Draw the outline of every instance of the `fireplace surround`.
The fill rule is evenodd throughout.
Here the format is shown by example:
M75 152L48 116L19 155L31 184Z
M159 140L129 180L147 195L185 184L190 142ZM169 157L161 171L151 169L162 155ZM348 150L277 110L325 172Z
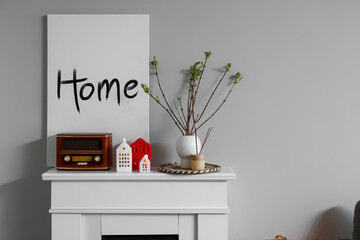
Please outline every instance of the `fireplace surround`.
M177 239L184 240L222 240L228 239L228 218L229 210L227 200L227 185L229 180L235 179L235 174L230 167L223 167L220 172L198 175L174 175L161 173L153 170L149 173L117 173L113 170L107 171L63 171L51 169L42 175L42 179L51 182L51 207L50 211L52 222L52 240L126 240L127 235L130 240L140 239L134 237L147 236L150 240L157 235L164 237L169 235L169 240Z

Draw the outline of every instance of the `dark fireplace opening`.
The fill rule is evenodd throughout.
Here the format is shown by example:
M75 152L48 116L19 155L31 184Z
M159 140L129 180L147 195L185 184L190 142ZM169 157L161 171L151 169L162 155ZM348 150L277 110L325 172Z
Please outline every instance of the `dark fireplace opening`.
M102 240L179 240L179 235L118 235L114 236L110 235L103 235L102 238Z

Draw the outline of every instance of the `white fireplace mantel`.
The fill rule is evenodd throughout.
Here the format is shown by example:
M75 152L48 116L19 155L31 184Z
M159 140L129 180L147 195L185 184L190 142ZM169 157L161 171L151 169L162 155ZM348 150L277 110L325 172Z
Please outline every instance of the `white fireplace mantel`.
M51 207L50 212L52 216L52 240L101 240L101 235L131 235L174 234L179 235L180 240L216 240L228 239L228 216L229 210L227 200L227 181L235 179L235 174L231 168L223 167L220 172L197 175L174 175L162 173L155 170L149 173L118 173L114 171L60 171L52 168L41 176L44 181L51 181Z

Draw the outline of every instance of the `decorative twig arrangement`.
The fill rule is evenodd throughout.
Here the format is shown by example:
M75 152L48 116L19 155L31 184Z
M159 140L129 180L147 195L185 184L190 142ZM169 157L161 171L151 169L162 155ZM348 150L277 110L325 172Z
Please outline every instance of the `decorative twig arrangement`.
M215 93L229 71L231 67L231 63L226 64L224 68L224 72L220 79L217 83L200 114L195 114L195 107L199 89L208 60L212 53L210 52L204 52L205 56L205 60L196 62L194 65L190 66L190 78L188 84L188 95L185 102L186 106L185 110L181 96L177 98L178 104L174 101L174 108L171 107L165 95L159 78L158 69L158 62L155 57L151 63L154 68L154 74L156 77L157 83L162 96L162 101L158 96L154 96L149 88L149 86L145 84L141 84L144 91L146 93L162 107L169 115L177 127L183 135L192 135L214 116L219 110L223 106L235 85L244 77L238 72L233 77L233 83L226 96L216 109L210 114L204 118L207 109Z

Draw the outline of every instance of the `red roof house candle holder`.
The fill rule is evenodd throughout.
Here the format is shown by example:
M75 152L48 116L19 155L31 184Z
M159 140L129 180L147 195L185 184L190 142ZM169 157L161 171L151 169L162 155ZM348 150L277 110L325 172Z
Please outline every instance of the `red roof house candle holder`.
M140 162L145 155L147 155L151 165L151 145L143 139L141 138L140 138L130 145L132 149L132 160L133 164L132 169L134 171L139 171L139 168Z

